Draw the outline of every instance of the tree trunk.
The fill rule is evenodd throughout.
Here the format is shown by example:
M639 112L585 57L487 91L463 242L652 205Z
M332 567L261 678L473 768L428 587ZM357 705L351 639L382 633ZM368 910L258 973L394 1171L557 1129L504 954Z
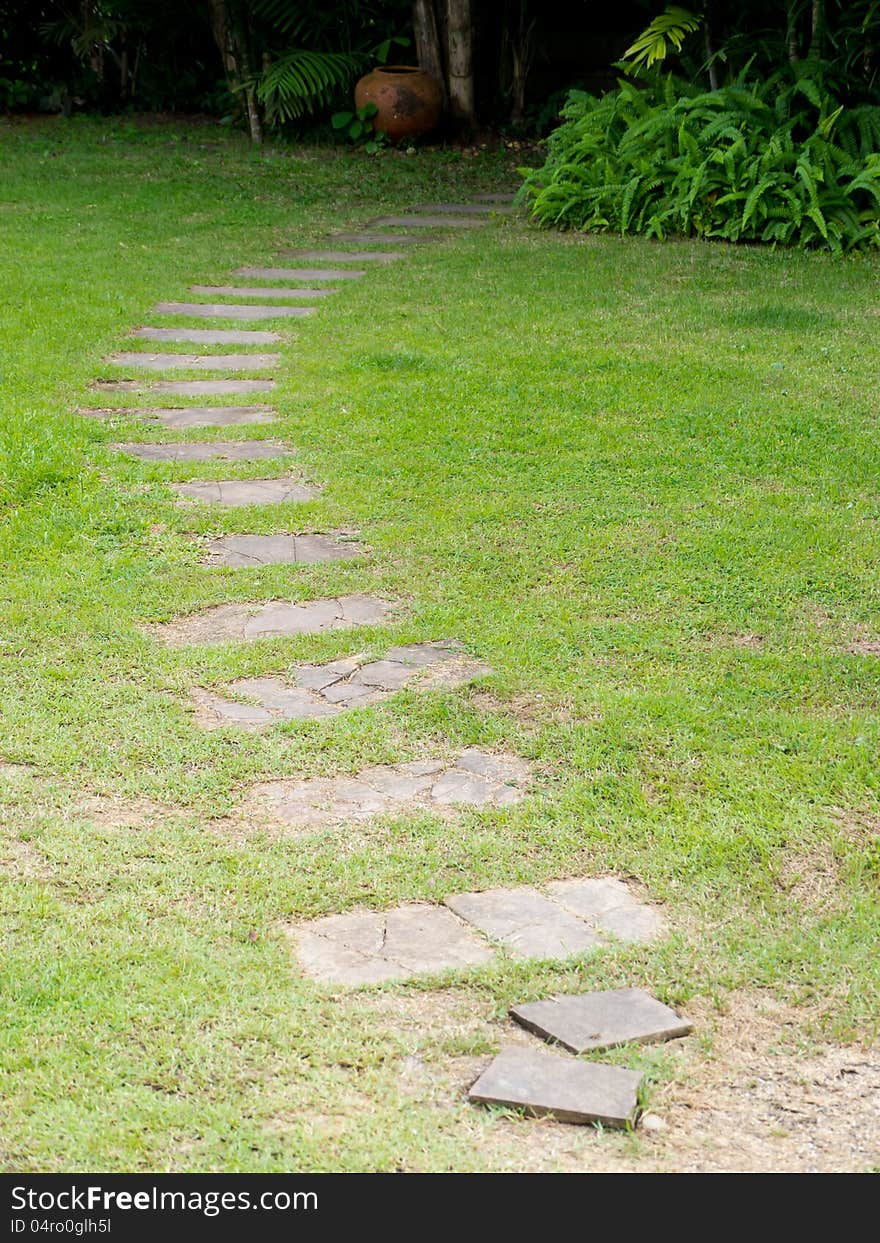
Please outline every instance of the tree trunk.
M220 52L227 79L233 93L244 97L249 132L252 142L258 144L262 142L262 126L254 90L252 85L248 55L242 34L236 28L226 0L209 0L211 26L216 44Z
M787 37L788 47L788 56L789 62L793 64L798 62L800 58L800 53L797 26L797 4L790 4L788 11L788 33Z
M419 66L436 78L441 87L444 97L444 107L446 103L446 82L442 51L434 0L415 0L412 14L417 58Z
M811 13L811 38L809 52L810 58L817 59L821 57L824 32L824 7L823 0L812 0Z
M475 122L475 112L473 66L473 24L471 0L446 0L448 71L448 82L450 106L453 117L464 126L473 128Z

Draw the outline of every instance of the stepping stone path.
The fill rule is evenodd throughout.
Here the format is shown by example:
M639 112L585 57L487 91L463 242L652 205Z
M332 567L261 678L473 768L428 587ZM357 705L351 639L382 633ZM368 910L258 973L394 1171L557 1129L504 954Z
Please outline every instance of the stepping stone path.
M358 270L344 269L328 269L261 267L242 267L235 270L235 274L256 279L273 280L312 280L316 281L353 280L362 277L367 273Z
M512 204L516 198L515 193L480 193L473 196L476 201L491 203Z
M471 228L481 226L485 221L467 216L414 214L402 216L387 216L374 219L369 222L369 226L381 228L392 227L421 228Z
M144 370L162 371L171 369L239 371L248 370L263 370L276 367L280 361L280 355L276 353L209 355L198 355L169 353L159 354L124 352L112 356L108 361L114 365Z
M233 320L251 320L306 317L314 314L314 308L295 306L266 306L243 304L215 303L160 302L153 307L154 313L166 315L178 315L194 318L217 318ZM255 294L243 294L240 296L258 296ZM278 291L272 290L271 293L274 297ZM287 296L292 296L292 291L287 291Z
M198 481L171 485L172 489L184 500L215 504L226 507L303 502L313 499L320 491L313 486L283 478L278 479L213 481Z
M365 595L350 595L300 603L276 601L263 604L234 603L216 606L201 613L149 628L151 633L170 646L193 644L213 644L270 637L297 636L367 625L378 625L385 621L392 606L385 601Z
M95 382L93 387L102 391L141 392L154 392L171 394L179 396L217 396L274 391L276 387L276 381L271 379L212 379L210 380L166 381L145 382L137 380L103 381Z
M369 661L357 656L320 665L300 665L292 671L292 681L277 677L239 679L229 685L233 693L256 701L251 703L228 699L202 688L195 688L191 696L200 710L198 720L206 729L232 724L254 729L274 723L335 715L346 710L380 702L415 680L420 689L455 688L489 672L487 667L465 659L457 645L442 643L425 643L390 649L383 660Z
M313 289L305 288L230 286L207 286L195 285L190 287L190 292L213 296L224 296L263 299L325 298L332 295L337 291L330 289ZM307 308L305 313L310 313L312 308Z
M244 344L254 345L271 344L281 340L280 334L272 331L247 330L158 328L144 327L131 331L132 338L180 343L189 342L209 345L214 344Z
M417 236L402 234L392 234L385 232L359 232L347 233L343 232L332 235L334 241L358 244L383 244L392 243L396 245L424 244L429 240L424 236Z
M534 1117L551 1115L558 1120L578 1124L597 1123L610 1128L628 1128L635 1124L642 1074L619 1067L582 1062L545 1050L509 1046L494 1059L468 1091L469 1100L482 1104L517 1108Z
M280 534L276 535L235 535L218 538L208 543L203 563L207 565L240 568L258 567L273 564L308 564L322 561L351 559L362 554L362 548L353 539L320 534Z
M466 216L471 215L477 216L485 214L496 214L507 209L497 205L471 203L469 204L429 204L416 206L413 210L418 213L435 213Z
M578 995L559 996L552 999L516 1005L510 1008L510 1016L523 1027L546 1040L557 1043L575 1054L612 1049L630 1043L656 1043L688 1035L692 1029L691 1023L641 989L619 989Z
M293 451L282 442L267 440L253 441L229 441L150 443L126 443L110 444L109 449L150 461L202 461L216 459L231 461L245 461L286 456Z
M328 262L379 262L384 263L405 258L405 255L397 252L361 251L354 252L338 251L279 251L280 255L287 258Z
M149 423L160 423L169 429L184 429L217 426L230 426L264 424L276 421L278 416L272 407L259 405L233 407L117 408L100 410L83 408L80 412L98 418L139 420Z
M419 760L393 765L381 765L362 770L353 778L318 778L310 780L285 780L258 784L253 790L250 802L287 828L297 830L367 820L379 815L425 809L447 816L462 807L499 807L518 803L524 797L529 781L528 766L517 757L471 749L462 752L451 764L440 759Z

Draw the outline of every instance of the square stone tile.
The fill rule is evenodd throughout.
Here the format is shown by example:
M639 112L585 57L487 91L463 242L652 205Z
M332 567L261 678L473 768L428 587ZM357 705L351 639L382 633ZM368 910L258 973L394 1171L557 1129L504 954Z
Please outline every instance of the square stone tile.
M505 1049L494 1059L468 1091L469 1100L476 1103L517 1108L532 1116L551 1115L560 1121L578 1124L597 1123L609 1128L625 1128L635 1125L638 1106L638 1092L642 1077L639 1073L618 1067L578 1061L569 1056L545 1050L512 1046Z
M279 534L275 535L239 535L222 537L209 542L203 564L239 568L250 568L273 564L309 564L322 561L351 559L362 554L362 547L350 539L342 540L332 535L310 535Z
M546 892L563 907L586 921L601 932L608 933L622 941L636 943L653 939L662 933L665 924L659 912L639 900L621 880L611 877L573 879L554 882L546 886Z
M611 990L577 995L564 995L541 1001L524 1003L511 1007L510 1014L522 1026L546 1040L555 1042L576 1054L613 1048L630 1043L657 1043L687 1035L692 1029L692 1024L643 990L635 988Z
M489 937L502 943L513 956L518 958L561 959L599 947L603 943L595 931L532 888L523 887L512 889L495 889L479 892L451 895L445 899L446 905L463 919L477 927Z

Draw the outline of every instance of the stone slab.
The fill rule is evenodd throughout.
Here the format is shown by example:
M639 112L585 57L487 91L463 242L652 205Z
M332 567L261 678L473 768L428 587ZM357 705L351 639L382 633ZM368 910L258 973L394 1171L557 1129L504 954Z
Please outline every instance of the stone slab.
M279 332L260 330L166 328L142 327L132 330L130 335L137 339L183 343L195 343L208 345L221 344L265 345L277 342L281 339Z
M80 412L97 418L136 420L148 423L158 423L170 429L184 429L217 426L231 426L264 424L276 421L279 415L273 407L260 405L227 407L117 408L98 410L81 409Z
M528 767L520 758L468 749L451 761L433 759L370 767L351 777L282 780L257 784L252 791L249 802L286 828L299 830L371 819L377 815L424 809L443 815L463 807L495 807L511 805L523 799L529 780ZM474 773L476 769L493 773L491 777Z
M203 563L210 566L223 566L237 568L249 568L275 564L308 564L333 560L346 560L362 555L363 549L356 541L323 534L277 534L273 535L231 535L212 540L207 545Z
M497 203L513 203L516 196L515 192L503 192L499 193L478 193L473 196L474 200L478 202Z
M639 900L622 880L612 877L565 880L554 882L547 886L547 894L564 908L590 924L603 934L610 934L621 941L635 943L651 940L662 933L664 926L662 916L653 908Z
M312 299L332 296L337 291L329 289L236 286L211 286L195 285L190 287L190 292L209 296L283 300L288 299Z
M408 979L416 975L484 965L492 959L492 950L459 922L451 912L435 906L413 903L385 912L372 912L335 915L293 926L289 929L300 965L307 976L323 983L354 986Z
M194 318L216 318L232 320L253 320L304 317L314 314L315 308L296 306L270 306L243 304L221 303L158 302L153 309L154 313L165 315L178 315Z
M409 215L380 217L370 221L369 225L373 227L438 228L468 228L479 227L486 222L482 219L466 216L415 214Z
M145 391L183 396L219 396L273 391L277 387L275 379L207 379L205 380L170 381L152 381L128 380L95 382L91 387L98 390L126 392L134 391L139 392Z
M458 915L493 939L501 942L514 957L522 959L558 959L598 948L602 943L597 933L585 923L562 909L530 886L512 889L497 889L453 895L446 898L446 904Z
M362 271L347 269L293 268L271 267L254 267L247 266L235 269L235 274L255 279L272 280L305 280L322 281L349 280L358 279L366 274Z
M278 252L282 257L307 261L320 261L330 263L361 262L373 262L384 263L391 262L407 257L399 252L377 251L359 251L355 252L339 251L294 251L284 250Z
M342 232L332 235L332 240L349 243L369 245L374 244L386 244L403 245L424 244L428 239L423 235L390 234L386 232Z
M110 445L109 449L150 461L164 462L203 461L217 459L232 461L244 461L288 456L292 451L290 447L282 442L269 440L247 441L231 441L152 443L119 443Z
M107 361L115 365L141 370L160 371L179 369L206 371L225 371L234 372L252 370L263 370L276 367L280 361L280 355L276 353L201 355L174 353L121 352L111 356Z
M445 203L421 204L414 207L413 211L422 214L429 214L458 215L465 216L472 215L476 216L492 214L506 210L501 205L477 202L468 203Z
M557 1043L576 1054L614 1048L630 1043L657 1043L687 1035L692 1029L692 1024L643 990L635 988L611 990L577 995L561 995L552 999L520 1004L510 1008L510 1014L520 1025L544 1039Z
M175 621L150 627L149 631L168 645L209 644L320 633L324 631L382 624L392 607L387 601L365 595L354 595L301 602L274 601L261 604L234 603L220 605Z
M276 479L226 480L220 481L197 481L169 485L182 499L228 507L306 502L319 494L319 488L286 478Z
M476 1103L516 1108L533 1117L551 1115L559 1121L580 1124L598 1124L611 1128L634 1127L638 1108L638 1093L642 1078L640 1073L623 1068L579 1061L568 1056L545 1050L513 1046L505 1049L490 1063L469 1090L469 1100Z

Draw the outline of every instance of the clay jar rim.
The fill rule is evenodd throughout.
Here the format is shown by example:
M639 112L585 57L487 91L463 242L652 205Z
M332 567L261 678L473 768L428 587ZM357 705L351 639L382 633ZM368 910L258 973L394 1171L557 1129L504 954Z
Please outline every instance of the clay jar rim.
M420 66L396 65L386 65L384 66L378 66L372 71L375 73L393 75L405 75L425 72Z

